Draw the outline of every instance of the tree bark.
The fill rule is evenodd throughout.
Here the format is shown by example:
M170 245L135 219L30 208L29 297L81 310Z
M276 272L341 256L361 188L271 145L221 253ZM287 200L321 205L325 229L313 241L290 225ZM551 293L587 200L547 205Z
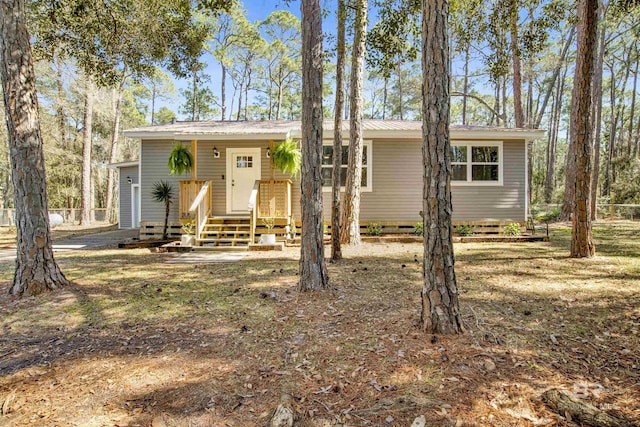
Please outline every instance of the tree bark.
M594 154L593 169L591 179L591 219L595 220L597 216L597 198L600 167L600 143L602 120L603 73L604 54L606 30L603 24L599 30L598 40L599 38L599 44L594 74L593 95L594 120L593 149ZM604 17L604 8L602 0L599 1L600 9L599 15L601 23Z
M513 86L514 108L515 127L520 128L524 128L524 117L522 105L522 80L518 29L518 15L519 9L517 0L511 0L510 21L511 46L513 66Z
M227 71L225 66L221 61L221 121L227 120L226 119L226 73Z
M466 117L467 115L467 99L468 87L469 73L470 51L470 43L467 43L465 47L465 56L464 69L463 92L462 119L462 125L466 125L467 121Z
M116 160L119 132L121 113L121 108L122 100L126 78L126 68L122 75L115 95L114 114L111 139L109 159L109 163L114 163ZM106 216L106 220L113 224L117 222L117 213L114 204L114 198L116 190L115 185L116 177L114 169L109 168L107 171L108 175L107 183Z
M86 75L84 105L83 134L82 138L83 144L82 166L81 185L81 214L80 225L86 225L91 224L91 180L92 134L94 91L93 81L91 75Z
M591 101L594 66L594 52L596 48L596 37L598 21L598 0L579 0L578 15L580 19L578 25L578 42L572 99L571 132L570 144L574 146L576 175L574 184L575 192L575 201L573 209L571 249L571 257L591 257L595 255L595 247L593 241L589 199L590 195L592 135L591 118Z
M363 140L362 129L363 107L364 57L365 56L368 0L359 0L356 4L355 32L353 45L350 92L350 137L347 172L342 220L341 238L343 243L351 245L361 245L360 226L359 222L363 153Z
M631 427L636 425L633 421L623 418L625 417L610 414L601 410L590 404L582 402L577 399L573 398L565 392L554 388L547 391L542 394L542 401L555 412L565 417L570 416L570 420L581 425L593 427Z
M421 296L422 304L421 318L422 328L425 332L455 334L464 331L458 306L458 295L454 265L451 219L452 212L451 195L451 168L449 128L450 120L450 79L449 48L447 26L449 11L447 0L422 0L422 61L423 79L422 106L423 128L423 199L424 233L423 274L424 284Z
M334 115L333 169L332 178L332 199L331 232L331 258L334 262L342 259L340 232L340 198L342 163L342 111L344 104L344 88L345 60L345 28L346 12L344 0L338 0L337 8L338 18L337 49L336 80L336 89Z
M19 296L40 294L70 284L54 260L48 215L48 206L44 157L35 84L35 77L26 21L24 4L22 0L0 0L1 27L0 52L4 104L9 141L9 149L15 198L17 240L16 263L13 283L8 290L10 294Z
M329 285L329 279L324 258L323 234L322 178L321 174L323 115L322 107L323 57L320 0L301 0L302 22L302 124L302 163L301 190L302 226L299 288L304 291L326 289Z

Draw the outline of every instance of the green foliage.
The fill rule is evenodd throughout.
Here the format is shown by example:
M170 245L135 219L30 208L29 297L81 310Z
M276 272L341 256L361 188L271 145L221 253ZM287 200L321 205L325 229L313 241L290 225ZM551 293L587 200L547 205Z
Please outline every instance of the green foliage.
M172 185L165 181L160 181L153 184L152 191L152 196L156 202L163 203L166 205L170 205L173 201L173 189Z
M194 235L195 233L195 220L188 220L182 225L181 229L184 235Z
M419 221L421 222L417 222L414 226L414 234L421 236L424 236L424 225L423 221Z
M179 142L174 145L169 157L168 163L169 171L171 175L181 175L186 172L186 173L190 172L193 166L193 158L188 147Z
M165 208L165 214L163 230L163 239L166 240L168 236L167 234L168 224L168 219L170 210L170 206L173 202L173 188L170 184L165 181L160 181L153 184L152 190L151 194L155 201L164 204Z
M519 236L521 233L520 229L520 225L516 223L510 223L503 228L503 235L508 236Z
M369 32L367 39L367 62L373 66L385 76L389 77L392 71L396 70L399 65L416 59L419 51L421 37L420 18L421 5L419 0L401 1L375 0L375 4L378 8L379 21Z
M470 236L474 234L474 229L473 225L467 224L463 224L465 225L461 225L457 226L456 230L458 235L461 236Z
M268 231L270 231L274 228L275 224L275 216L269 216L267 217L263 217L261 220L262 223Z
M293 177L297 176L301 168L301 152L296 141L290 138L289 138L277 145L271 153L271 157L274 167L284 173L288 173Z
M382 234L382 232L383 226L379 223L369 223L367 227L367 234L370 236L378 236Z
M172 120L176 119L176 113L171 110L165 106L163 106L155 113L154 118L154 124L159 125L164 124L171 123Z
M534 215L535 220L541 222L550 222L558 219L559 216L561 212L561 208L553 208L552 210L540 212Z
M93 76L99 85L109 86L119 81L125 73L140 77L149 75L157 64L165 65L177 75L185 74L185 65L199 56L207 33L206 27L197 24L194 19L195 8L190 0L160 0L151 2L136 0L116 2L88 2L84 0L55 1L49 0L34 0L29 7L31 28L34 39L34 50L39 58L52 59L55 54L73 58L78 68ZM233 0L210 1L202 9L214 14L229 7Z
M180 91L181 95L185 98L185 102L179 108L179 112L185 116L188 120L197 121L211 119L220 112L215 106L218 101L212 90L206 87L201 87L196 89L195 94L195 103L194 100L194 92L192 88L187 89L183 89Z

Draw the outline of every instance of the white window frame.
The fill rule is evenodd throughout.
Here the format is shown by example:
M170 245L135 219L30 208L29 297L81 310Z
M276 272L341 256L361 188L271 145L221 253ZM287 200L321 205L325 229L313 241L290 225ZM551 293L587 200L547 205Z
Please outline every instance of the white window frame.
M504 163L503 150L503 141L488 140L484 141L476 140L472 141L458 140L451 140L451 146L467 146L467 162L452 162L452 165L467 165L467 181L451 180L451 186L503 186L503 167ZM476 146L491 147L498 147L498 181L472 181L472 165L492 165L496 163L478 162L472 162L472 147L478 147Z
M373 190L372 181L373 171L373 145L372 140L363 140L363 146L367 146L367 160L368 162L366 166L367 172L367 179L366 186L361 186L361 192L372 192ZM333 141L323 140L323 146L329 146L333 147ZM333 187L329 186L323 186L322 189L323 192L331 192ZM333 165L322 165L321 168L329 168L333 169ZM341 192L345 192L345 188L343 185L341 188Z

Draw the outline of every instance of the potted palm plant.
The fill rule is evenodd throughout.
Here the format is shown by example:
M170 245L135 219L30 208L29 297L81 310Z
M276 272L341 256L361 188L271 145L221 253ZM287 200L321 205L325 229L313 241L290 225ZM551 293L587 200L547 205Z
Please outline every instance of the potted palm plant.
M181 236L181 241L180 246L195 246L195 220L189 220L184 223L181 228L183 233Z
M264 226L267 230L267 233L261 235L260 242L266 245L274 245L276 242L276 236L274 232L273 234L273 229L275 225L275 221L276 217L274 216L270 216L268 217L263 217L262 222Z
M163 203L165 207L165 215L164 220L163 235L162 239L167 241L168 235L167 231L168 229L168 219L170 210L170 206L173 201L173 187L168 183L164 181L154 183L152 191L152 196L154 200L160 203Z

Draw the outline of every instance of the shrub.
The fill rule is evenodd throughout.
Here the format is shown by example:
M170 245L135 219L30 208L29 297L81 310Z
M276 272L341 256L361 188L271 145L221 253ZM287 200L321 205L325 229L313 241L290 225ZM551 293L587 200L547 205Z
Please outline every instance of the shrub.
M553 210L538 213L535 217L536 220L540 222L549 222L557 220L561 212L560 208L551 209Z
M378 223L369 223L367 227L367 234L370 236L378 236L382 234L382 225Z
M424 236L424 224L422 221L417 223L414 226L414 234L422 236Z
M475 228L473 226L469 224L464 224L466 225L459 225L456 230L458 235L461 236L470 236L474 234L473 228Z
M194 235L195 233L195 220L189 220L182 225L181 229L184 235Z
M510 223L503 228L503 235L510 236L517 236L521 234L520 229L520 225L516 223Z

